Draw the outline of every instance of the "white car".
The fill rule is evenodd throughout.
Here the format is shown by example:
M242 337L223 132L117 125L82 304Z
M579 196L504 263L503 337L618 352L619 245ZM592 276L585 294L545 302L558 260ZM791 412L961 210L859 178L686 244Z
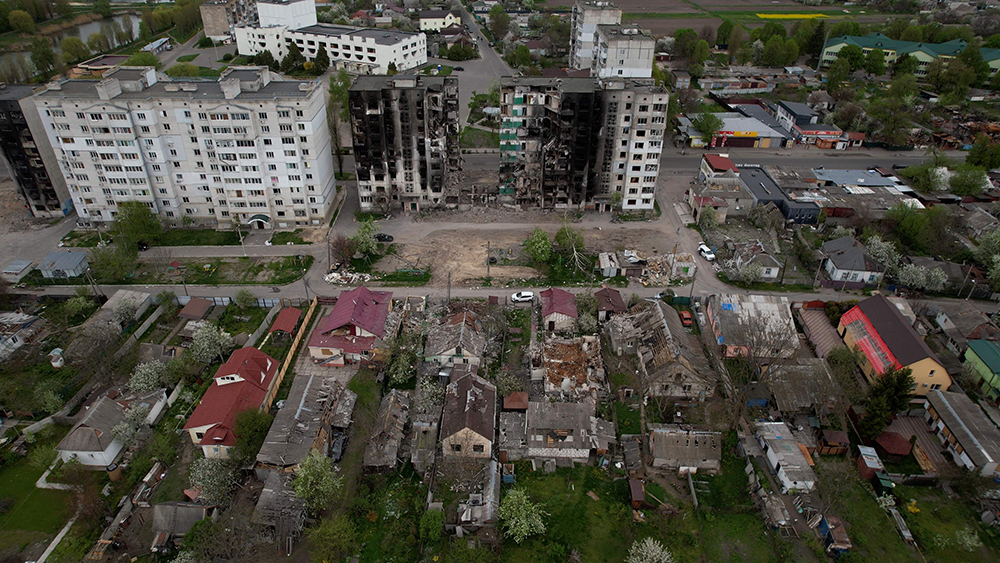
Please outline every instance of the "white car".
M698 253L704 257L708 261L714 261L716 257L710 248L703 242L699 242Z
M515 303L526 302L532 302L534 298L534 295L532 291L523 291L515 293L511 296L511 301Z

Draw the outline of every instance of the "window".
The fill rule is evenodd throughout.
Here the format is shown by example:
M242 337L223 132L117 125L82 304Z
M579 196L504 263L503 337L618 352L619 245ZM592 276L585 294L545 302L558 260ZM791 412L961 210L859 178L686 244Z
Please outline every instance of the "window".
M485 450L484 445L480 444L474 444L473 447L473 452L478 453L484 453Z

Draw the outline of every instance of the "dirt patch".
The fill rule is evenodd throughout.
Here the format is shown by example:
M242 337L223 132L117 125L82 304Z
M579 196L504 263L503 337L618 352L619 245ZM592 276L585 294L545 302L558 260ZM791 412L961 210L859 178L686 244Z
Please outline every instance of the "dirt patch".
M676 30L687 28L699 31L706 26L710 26L714 31L723 21L718 18L664 18L662 19L643 19L633 20L643 28L649 30L654 37L668 36L672 36ZM761 20L762 26L765 20Z
M327 232L327 228L305 228L300 234L303 240L308 244L320 243L326 241Z
M419 220L423 222L440 222L453 223L457 222L470 223L525 223L529 224L544 223L557 223L574 220L578 214L569 212L533 209L526 209L522 210L499 207L476 207L468 210L436 210L422 215Z
M397 253L384 258L376 265L379 271L390 272L400 269L432 268L432 279L428 285L432 287L447 287L449 271L454 285L477 286L486 275L487 240L490 244L491 254L497 261L490 266L490 276L496 280L528 279L540 276L539 272L528 265L528 259L523 254L521 245L535 226L540 226L552 234L559 228L558 224L527 225L522 229L482 230L472 229L443 230L435 231L417 241L395 245ZM621 227L616 229L594 228L583 230L587 251L593 253L626 249L638 250L642 255L667 252L673 249L665 247L663 233L653 229L628 229Z
M24 198L18 193L15 182L8 178L0 180L0 235L15 232L22 232L42 229L53 223L56 219L37 219L33 217L28 209Z

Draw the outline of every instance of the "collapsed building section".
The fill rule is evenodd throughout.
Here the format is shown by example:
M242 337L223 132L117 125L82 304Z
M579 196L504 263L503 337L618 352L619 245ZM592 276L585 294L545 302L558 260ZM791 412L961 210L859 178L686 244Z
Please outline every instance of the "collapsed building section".
M500 202L550 209L584 209L608 211L618 204L626 211L652 210L669 95L663 88L654 86L647 80L505 77L501 86Z
M361 210L418 212L423 208L459 204L458 173L460 169L458 83L457 77L393 76L359 76L347 94L357 172Z

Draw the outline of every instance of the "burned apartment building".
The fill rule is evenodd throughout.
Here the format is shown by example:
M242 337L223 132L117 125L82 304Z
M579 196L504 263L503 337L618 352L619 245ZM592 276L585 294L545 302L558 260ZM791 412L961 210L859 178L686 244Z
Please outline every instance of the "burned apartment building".
M550 209L583 209L610 211L619 201L624 211L653 210L669 95L663 88L654 86L649 80L574 78L539 78L505 77L501 87L500 202Z
M360 206L362 210L418 212L423 209L459 203L457 172L460 168L458 78L396 75L392 76L359 76L349 91L349 109L357 171Z

